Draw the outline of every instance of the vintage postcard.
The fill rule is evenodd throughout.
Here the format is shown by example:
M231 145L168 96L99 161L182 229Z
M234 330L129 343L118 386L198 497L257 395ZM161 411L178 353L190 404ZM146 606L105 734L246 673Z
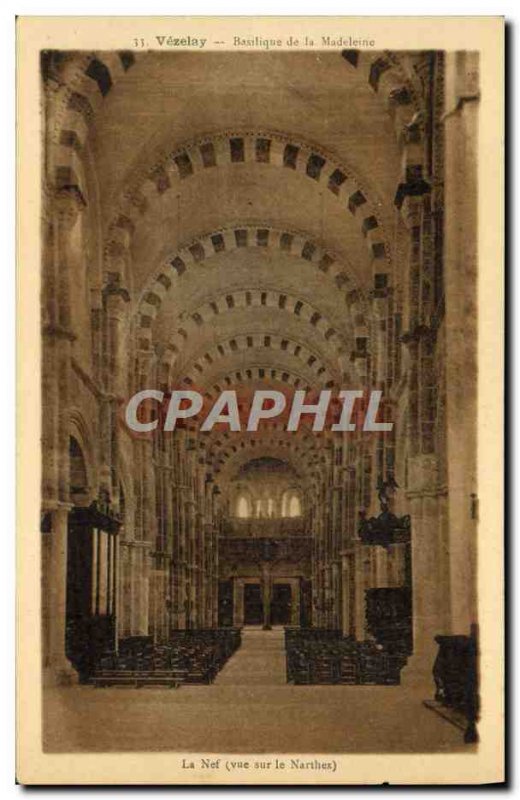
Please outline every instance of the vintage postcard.
M28 784L478 784L504 781L502 452L504 27L502 18L246 17L20 17L18 21L18 782Z

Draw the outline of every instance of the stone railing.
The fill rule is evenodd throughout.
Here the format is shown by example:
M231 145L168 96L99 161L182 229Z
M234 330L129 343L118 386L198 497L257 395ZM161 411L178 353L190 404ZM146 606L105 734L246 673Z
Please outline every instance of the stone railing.
M273 538L277 539L289 536L305 535L305 523L303 517L288 517L284 518L249 518L245 519L239 518L231 518L225 521L223 527L221 535L225 537L235 537L243 539L248 538Z
M259 566L266 563L276 564L282 562L289 562L298 566L302 573L310 571L312 538L304 536L287 537L279 537L275 539L252 537L243 539L233 536L219 539L219 559L223 571L235 564L240 564L244 566Z

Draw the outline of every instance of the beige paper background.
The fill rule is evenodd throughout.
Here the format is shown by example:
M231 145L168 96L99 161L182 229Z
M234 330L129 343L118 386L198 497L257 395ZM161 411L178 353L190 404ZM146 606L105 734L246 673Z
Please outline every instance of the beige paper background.
M386 782L397 784L476 784L503 780L504 739L503 656L504 633L503 556L503 400L504 300L503 291L504 225L503 191L504 81L503 18L489 17L20 17L17 21L17 112L18 132L17 175L17 488L17 778L20 783L57 784L375 784ZM199 761L206 753L44 754L41 743L40 584L40 329L39 325L41 184L39 52L43 48L100 50L133 49L133 38L144 38L149 49L159 49L154 35L194 36L208 38L205 50L227 49L214 42L235 35L279 38L330 35L374 39L374 49L471 49L480 51L481 93L479 128L479 360L478 475L479 489L478 592L481 645L481 697L480 744L477 752L462 754L323 755L323 760L336 762L335 772L238 770L229 773L224 766L227 759L240 760L239 755L221 757L220 770L182 770L182 758ZM249 754L243 757L252 763L256 756ZM321 755L306 754L305 761ZM279 757L288 762L290 753Z

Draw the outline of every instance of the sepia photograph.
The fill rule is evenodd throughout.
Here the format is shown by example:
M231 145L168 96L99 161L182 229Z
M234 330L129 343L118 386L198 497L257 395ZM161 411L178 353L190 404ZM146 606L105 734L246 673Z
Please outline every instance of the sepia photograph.
M482 493L481 310L481 159L493 160L499 173L502 153L482 151L482 52L477 35L463 47L424 46L412 35L406 48L388 49L381 30L345 17L276 29L272 18L226 22L171 17L121 36L121 47L47 46L44 36L31 43L39 112L31 137L40 182L37 290L39 438L32 441L39 485L36 591L40 703L34 717L43 754L62 758L88 754L177 754L177 782L302 782L350 782L340 760L343 755L460 756L470 766L485 746L496 752L495 775L499 775L503 731L480 733L488 707L501 712L481 678L492 662L497 692L501 692L501 582L493 584L498 639L490 644L480 634L493 605L483 605ZM498 246L490 283L498 294L502 268ZM487 17L494 40L501 43L502 20ZM499 513L493 534L499 554L502 533ZM501 76L500 45L494 57Z

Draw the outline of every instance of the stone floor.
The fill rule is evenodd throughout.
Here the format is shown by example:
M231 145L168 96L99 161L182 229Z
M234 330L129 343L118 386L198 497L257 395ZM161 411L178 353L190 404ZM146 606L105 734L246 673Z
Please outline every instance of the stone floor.
M402 687L294 686L285 683L285 656L282 630L265 631L248 629L244 632L242 647L229 661L211 686L185 686L178 689L147 688L139 689L118 688L100 689L84 686L47 690L44 694L44 749L48 752L168 751L201 752L291 752L295 753L440 752L468 751L468 746L463 744L461 731L422 705L424 693Z

